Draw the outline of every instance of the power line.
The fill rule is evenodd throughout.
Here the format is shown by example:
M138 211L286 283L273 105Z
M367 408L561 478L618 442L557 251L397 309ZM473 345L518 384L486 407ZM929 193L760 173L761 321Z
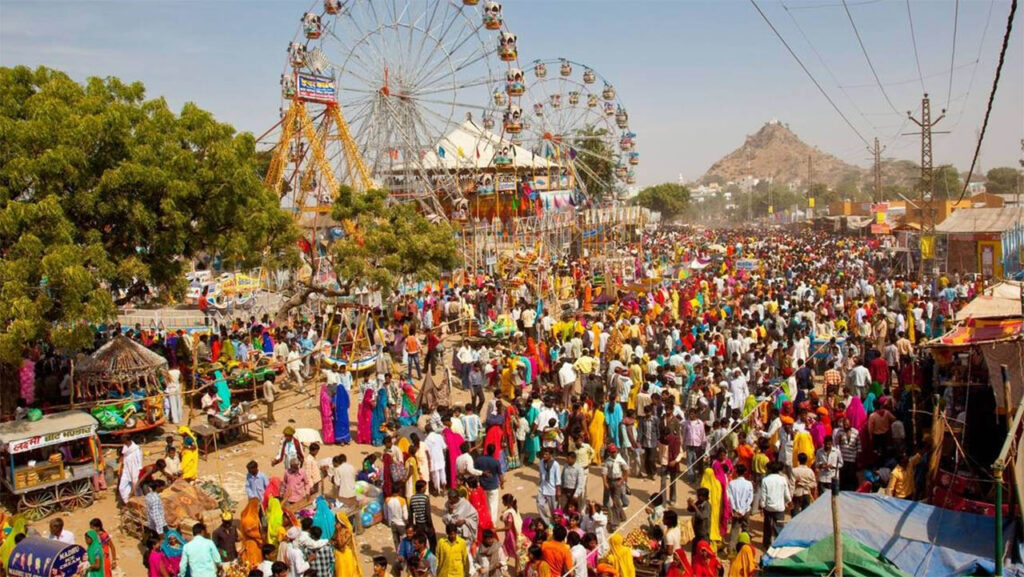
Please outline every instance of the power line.
M898 114L902 114L894 105L888 95L875 69L860 35L848 6L846 0L842 0L842 4L850 22L854 32L863 54L879 88L891 109Z
M756 0L749 0L772 30L817 88L848 126L862 141L866 145L868 145L868 141L840 109L793 50L764 12L757 3Z
M1003 39L992 87L990 92L982 125L970 167L967 175L964 180L964 187L958 201L962 201L966 193L978 159L992 109L1006 55L1011 34L1013 22L1018 3L1017 0L1011 0L1011 5L1005 32Z
M959 0L955 0L954 17L954 22L952 42L952 50L950 62L950 66L949 81L947 95L947 101L946 108L948 109L950 101L954 74L953 75L953 70L956 52L956 44L958 28L959 4Z
M922 92L927 92L924 83L921 68L918 49L911 8L910 0L906 0L906 6L914 52L917 72L921 86Z
M910 84L919 82L918 77L913 77L895 81L883 82L883 86L890 87ZM923 75L923 79L929 79L948 75L948 70L944 68L941 72L937 72ZM870 83L847 84L842 87L849 88L867 88L877 86L872 82ZM959 64L954 67L954 70L959 70L977 64L978 60L971 60ZM893 114L890 112L887 114Z
M834 73L803 29L799 24L792 12L790 7L782 0L780 3L798 31L809 46L821 64L831 77L840 90L846 97L859 115L877 132L878 127L871 121L857 105L855 101L842 85Z
M979 65L987 34L991 22L991 18L996 0L990 0L989 7L980 41L977 55L974 61L971 76L969 82L967 91L964 98L964 104L960 108L957 119L950 129L951 132L956 130L962 119L968 104Z

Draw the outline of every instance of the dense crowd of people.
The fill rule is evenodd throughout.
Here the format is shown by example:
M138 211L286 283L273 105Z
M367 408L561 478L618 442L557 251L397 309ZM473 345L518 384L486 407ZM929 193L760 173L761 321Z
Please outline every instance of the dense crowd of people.
M902 499L924 498L928 423L916 419L912 406L927 412L936 389L932 360L917 345L948 330L954 311L979 288L955 273L923 286L900 274L875 241L812 232L660 230L644 236L627 258L562 261L540 279L513 267L461 277L406 293L373 310L365 327L317 316L278 325L268 318L234 322L197 337L135 328L127 334L168 358L171 367L188 375L194 360L248 363L254 354L276 360L283 372L260 386L268 423L274 423L274 401L285 385L308 397L320 411L319 438L310 443L289 426L268 467L253 459L247 466L245 506L236 522L229 511L212 534L202 522L192 527L190 540L163 521L157 477L196 479L196 437L184 426L159 461L146 466L136 444L127 439L122 452L120 497L143 494L148 508L146 555L150 577L215 577L220 566L240 559L252 577L354 577L362 575L357 537L375 516L362 514L369 495L379 495L380 520L390 529L392 548L373 558L373 574L424 577L634 577L641 563L671 577L754 574L781 525L830 490L880 492ZM327 342L357 348L361 341L376 356L370 370L357 373L334 367L314 376ZM91 577L109 577L117 557L100 525L86 537ZM533 495L505 491L507 477L525 467L537 479ZM352 444L366 447L361 463L342 456L317 458L324 446ZM636 508L636 479L656 480L658 491ZM218 413L217 389L206 391L201 408ZM533 499L537 513L521 513L520 500Z

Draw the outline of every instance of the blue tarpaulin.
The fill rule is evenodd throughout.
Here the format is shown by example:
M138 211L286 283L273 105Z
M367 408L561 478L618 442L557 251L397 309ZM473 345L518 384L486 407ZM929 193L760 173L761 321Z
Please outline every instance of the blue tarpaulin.
M912 575L924 577L942 577L994 572L994 518L944 509L916 502L875 494L841 493L838 502L843 533L878 551L900 569ZM810 546L832 532L831 498L827 492L807 509L788 522L766 555L765 564L770 566L773 557L779 557ZM1006 566L1005 575L1024 575L1020 566ZM1004 536L1008 542L1014 533L1011 522L1004 527Z

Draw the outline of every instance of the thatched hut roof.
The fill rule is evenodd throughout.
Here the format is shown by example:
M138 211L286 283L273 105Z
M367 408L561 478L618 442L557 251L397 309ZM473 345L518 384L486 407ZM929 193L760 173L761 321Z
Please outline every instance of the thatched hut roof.
M154 373L168 365L167 360L158 354L149 350L140 344L123 336L118 336L99 348L75 368L76 374L88 379L113 382L123 382Z

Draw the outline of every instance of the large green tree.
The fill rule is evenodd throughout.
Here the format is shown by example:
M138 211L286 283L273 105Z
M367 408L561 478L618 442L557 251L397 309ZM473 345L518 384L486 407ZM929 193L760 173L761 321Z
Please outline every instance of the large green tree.
M602 200L614 194L615 176L615 166L611 159L613 154L606 139L608 133L607 129L589 125L575 133L572 137L572 145L575 155L574 165L581 183L589 196L597 200Z
M163 99L147 99L141 83L127 84L115 78L90 78L82 85L61 72L45 68L0 68L0 361L16 362L24 344L41 339L72 348L88 344L90 337L83 323L109 319L114 309L111 294L125 301L153 292L161 298L179 297L185 289L183 274L192 258L217 254L228 267L275 266L294 258L296 232L290 216L279 207L279 199L261 183L253 135L239 134L190 102L176 115Z
M955 199L959 197L962 191L963 185L962 181L956 168L949 164L936 167L933 170L933 184L932 188L933 198L940 199Z
M1018 180L1021 173L1018 169L1011 167L998 167L989 170L986 175L986 192L993 194L1012 194L1017 192L1018 188Z
M653 211L659 212L665 220L669 220L681 216L687 212L690 202L690 191L686 186L676 183L668 182L644 188L632 199L633 203Z
M301 305L314 293L332 297L349 296L356 289L379 291L386 298L401 281L437 280L444 272L456 268L461 262L453 228L446 223L433 223L422 214L416 204L396 202L390 199L386 191L373 189L359 194L346 185L341 185L332 210L332 217L343 224L346 233L331 245L328 257L337 277L338 288L319 286L303 281L297 281L291 296L278 311L278 318L284 319L292 309Z

